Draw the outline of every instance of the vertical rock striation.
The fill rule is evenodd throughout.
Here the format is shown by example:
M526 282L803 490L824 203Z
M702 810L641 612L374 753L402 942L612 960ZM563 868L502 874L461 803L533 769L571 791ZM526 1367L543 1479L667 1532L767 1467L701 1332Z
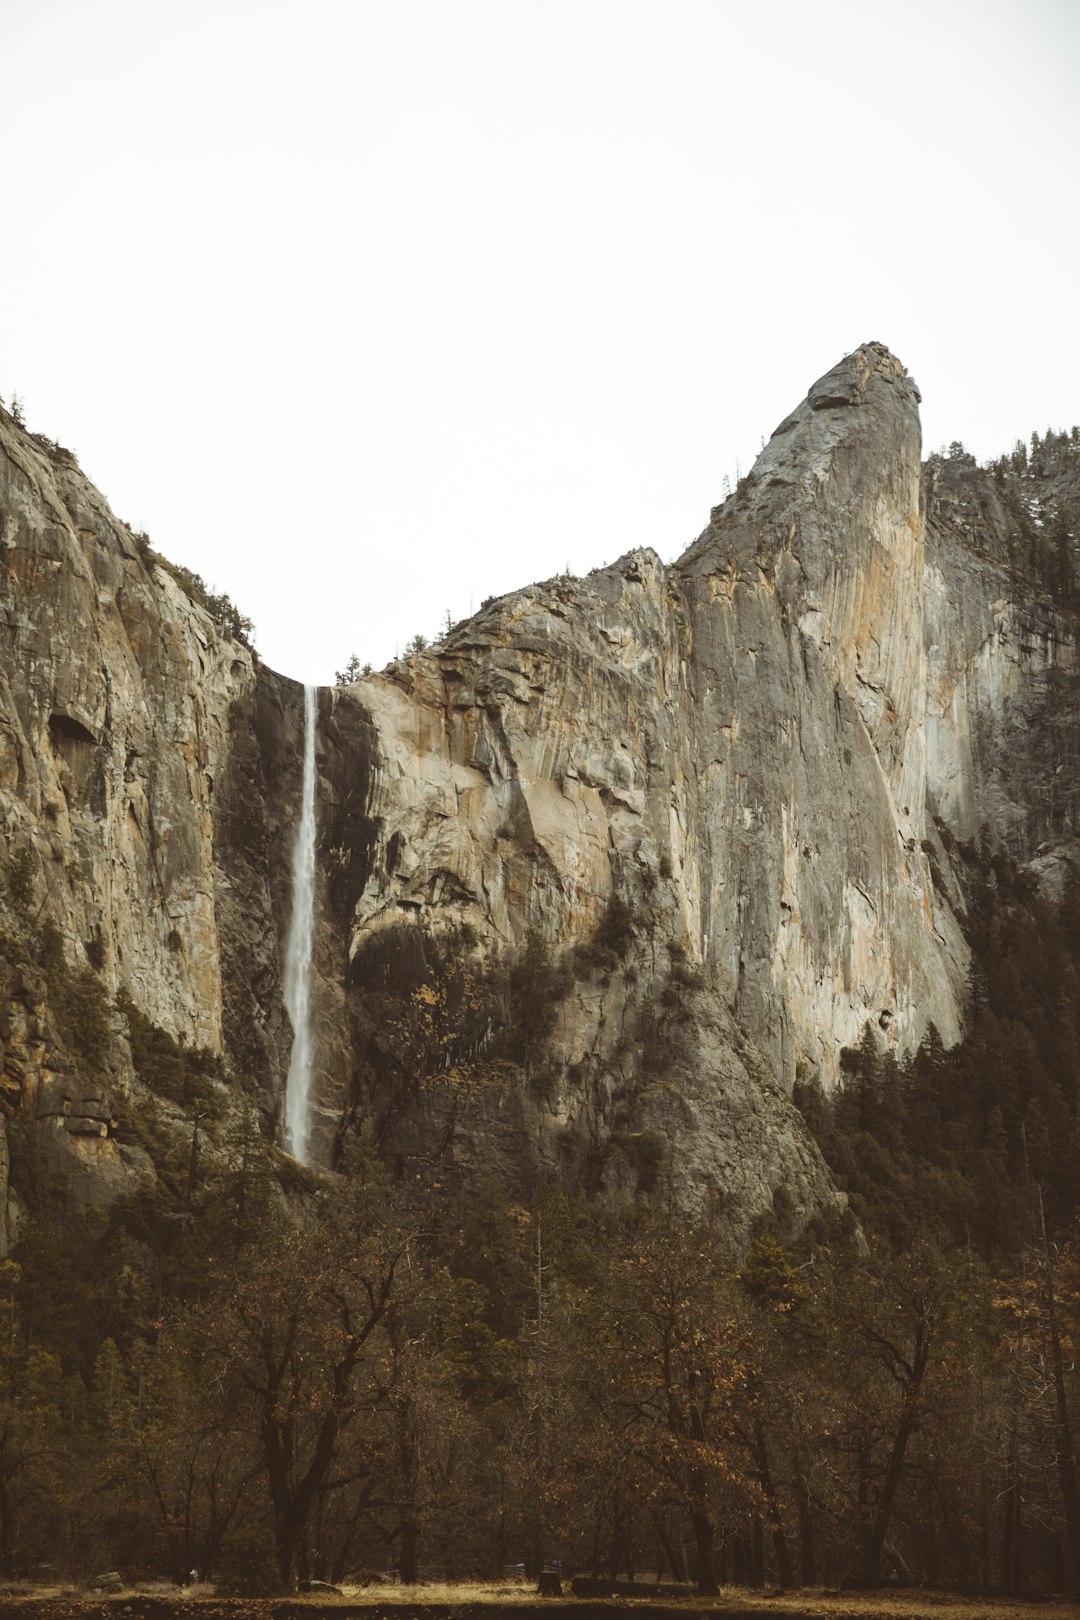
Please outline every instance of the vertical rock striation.
M252 657L187 596L168 572L154 566L65 450L26 433L0 410L0 812L5 944L0 982L0 1088L5 1105L36 1122L53 1166L66 1175L74 1202L106 1202L150 1173L145 1154L118 1141L114 1090L126 1082L123 1054L110 1060L111 1076L74 1058L59 1040L42 976L19 968L18 958L55 949L72 975L95 974L108 997L123 991L162 1029L190 1045L220 1049L222 1040L221 945L215 898L214 783L226 766L231 744L229 711L256 680ZM12 1237L15 1207L0 1184L0 1249ZM7 1153L0 1150L0 1182L6 1183Z
M367 681L354 691L375 722L383 764L372 808L387 841L356 915L354 954L371 932L402 919L467 920L512 947L534 923L557 945L589 936L612 892L663 924L716 984L789 1087L800 1065L832 1083L842 1046L856 1043L868 1020L902 1051L912 1049L932 1019L948 1041L958 1036L966 952L948 909L935 904L925 842L927 661L923 638L924 529L920 514L918 394L896 359L871 344L835 367L777 431L747 478L684 557L668 570L653 553L636 553L582 581L558 581L504 598L429 654Z
M1045 446L1030 466L1024 446L1022 467L1012 468L1004 457L993 472L978 468L958 445L950 458L931 457L924 480L927 541L923 615L928 659L927 715L928 803L959 838L976 837L983 826L1019 860L1030 862L1057 887L1065 870L1064 854L1076 832L1080 802L1080 676L1077 668L1076 537L1080 535L1080 445L1075 434L1065 445Z
M123 986L158 1025L196 1045L221 1045L220 945L214 906L213 790L230 748L229 711L255 679L250 651L224 635L165 570L148 565L135 541L65 452L43 447L5 418L0 423L0 809L7 852L27 862L33 904L59 927L72 962L98 970L111 994Z
M966 953L947 914L935 912L925 841L925 733L926 657L923 639L924 532L919 509L920 437L915 386L889 352L874 343L855 352L814 385L804 403L780 425L742 486L676 568L691 599L697 759L704 773L698 837L709 864L701 947L732 977L737 1012L760 1037L789 1084L801 1064L832 1084L841 1046L855 1044L869 1020L901 1051L912 1049L932 1019L949 1042L958 1035Z

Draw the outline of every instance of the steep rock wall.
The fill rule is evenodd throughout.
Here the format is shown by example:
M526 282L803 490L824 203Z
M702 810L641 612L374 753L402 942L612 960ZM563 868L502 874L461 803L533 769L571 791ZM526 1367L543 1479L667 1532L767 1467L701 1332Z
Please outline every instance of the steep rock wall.
M981 827L1059 878L1080 790L1074 612L1017 564L1016 493L955 457L920 475L917 390L893 355L868 343L817 382L686 555L669 567L644 549L582 579L560 578L501 597L426 652L318 699L317 1161L337 1164L351 1131L371 1129L391 1163L442 1154L470 1175L572 1174L597 1192L625 1198L667 1186L688 1210L720 1212L737 1244L757 1214L779 1207L794 1224L835 1201L826 1172L787 1096L798 1074L835 1083L840 1051L870 1026L881 1043L911 1052L932 1020L948 1041L962 1029L966 957L937 823L966 838ZM120 524L68 455L0 415L0 800L7 915L23 931L51 922L74 969L88 968L173 1035L226 1053L236 1075L254 1078L265 1130L276 1132L291 1035L281 999L281 949L291 904L288 869L300 787L302 688L264 668ZM112 1158L84 1196L150 1172L138 1155L113 1150L108 1096L84 1105L31 986L12 981L2 1030L5 1093L44 1118L91 1122L60 1131L73 1165ZM1068 504L1071 473L1054 466L1052 500ZM58 1073L66 1113L49 1110Z
M855 1043L869 1019L901 1050L911 1050L932 1018L948 1041L959 1035L965 951L951 914L933 896L925 839L927 661L924 647L917 393L897 361L874 345L838 365L781 426L744 484L687 554L669 570L651 553L636 553L582 581L557 581L503 598L432 651L360 684L351 695L372 715L382 762L371 807L385 834L354 924L354 956L371 932L402 920L471 923L495 943L518 948L532 923L557 947L589 936L612 893L654 922L637 943L653 952L657 922L705 971L789 1086L800 1066L833 1082L842 1045Z
M1077 665L1075 559L1080 533L1080 445L1069 445L1069 456L1055 458L1043 476L1026 468L1022 478L1002 461L992 475L963 454L931 460L924 482L927 538L924 607L928 670L926 730L929 804L959 838L975 838L983 826L1017 858L1058 873L1076 832L1080 793L1080 676ZM1068 537L1067 580L1036 566L1053 519Z
M214 859L211 808L214 784L229 757L229 709L255 680L250 651L222 634L164 570L148 566L130 535L65 452L47 451L0 417L0 808L7 854L30 863L30 906L47 914L63 935L72 961L99 971L110 994L124 986L155 1023L197 1045L221 1045L220 944L214 909Z
M55 944L72 975L95 974L108 997L124 991L155 1024L192 1046L220 1049L222 1040L221 938L217 922L212 804L215 781L227 767L231 747L230 712L256 682L252 656L148 559L66 451L33 437L0 411L0 871L8 965L0 975L0 1090L6 1105L39 1124L38 1140L55 1170L67 1178L73 1202L106 1202L151 1173L145 1154L117 1139L116 1098L131 1078L120 1018L113 1018L115 1052L93 1071L75 1059L57 1033L41 975L10 968L14 960ZM7 1147L0 1154L0 1250L12 1236L16 1209L7 1196Z
M702 858L693 823L698 790L685 606L656 555L639 551L584 580L559 580L500 599L433 650L335 696L337 713L358 705L371 720L377 759L367 808L374 834L370 870L353 918L349 991L358 1060L353 1099L356 1115L381 1114L394 1094L392 1057L380 1043L379 1029L402 1021L423 967L402 967L409 937L436 939L482 983L539 937L557 961L584 950L567 964L572 980L546 1042L540 1086L519 1077L463 1104L429 1087L418 1111L398 1085L398 1110L386 1129L402 1151L417 1151L416 1113L428 1122L457 1111L449 1138L457 1154L474 1163L479 1142L504 1169L517 1152L501 1140L530 1141L537 1167L577 1174L601 1188L636 1190L660 1161L689 1208L726 1207L740 1230L784 1185L802 1216L829 1197L819 1162L769 1065L731 1018L727 981L702 972ZM591 965L587 952L615 897L625 909L628 937L624 953Z
M833 1083L841 1046L855 1044L869 1020L901 1051L911 1051L932 1018L948 1041L959 1033L965 952L947 912L935 908L924 841L926 667L922 633L923 526L919 515L919 431L916 390L896 359L871 344L833 369L776 432L747 479L677 568L691 594L696 721L695 757L704 773L698 844L708 854L709 888L703 922L704 950L727 968L735 987L735 1009L760 1038L789 1083L801 1065Z

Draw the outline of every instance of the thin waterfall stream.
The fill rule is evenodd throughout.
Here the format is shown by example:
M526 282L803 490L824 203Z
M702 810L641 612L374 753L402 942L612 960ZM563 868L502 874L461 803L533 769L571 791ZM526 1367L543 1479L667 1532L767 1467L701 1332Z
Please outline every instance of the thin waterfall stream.
M312 989L315 918L316 809L315 745L317 722L317 695L315 686L305 687L303 775L300 818L292 855L292 908L285 949L283 997L294 1033L285 1092L284 1147L305 1166L309 1161L311 1095L314 1061L314 1034L312 1004Z

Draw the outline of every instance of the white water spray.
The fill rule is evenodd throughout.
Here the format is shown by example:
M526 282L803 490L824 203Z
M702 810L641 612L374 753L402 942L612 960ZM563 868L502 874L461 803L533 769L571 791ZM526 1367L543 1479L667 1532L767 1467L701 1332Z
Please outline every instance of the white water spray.
M311 1090L314 1055L314 1034L312 1014L312 976L315 906L315 865L316 843L315 785L316 687L305 686L305 722L301 813L292 856L292 910L286 942L283 995L294 1033L285 1093L284 1145L302 1164L308 1164Z

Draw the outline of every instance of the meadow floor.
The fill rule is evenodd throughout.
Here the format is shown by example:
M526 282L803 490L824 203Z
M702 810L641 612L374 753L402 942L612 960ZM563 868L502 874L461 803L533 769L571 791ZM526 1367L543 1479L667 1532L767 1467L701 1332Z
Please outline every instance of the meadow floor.
M1059 1620L1080 1614L1080 1606L1063 1601L1022 1602L927 1591L835 1594L811 1591L769 1596L729 1587L716 1599L651 1600L646 1598L540 1600L529 1586L419 1586L405 1600L401 1587L347 1589L341 1594L258 1599L216 1597L208 1588L175 1588L158 1584L107 1597L66 1589L0 1588L0 1620L314 1620L317 1615L332 1620L524 1620L523 1609L534 1620L616 1620L619 1611L630 1611L625 1620L756 1620L765 1615L783 1616L788 1620Z

